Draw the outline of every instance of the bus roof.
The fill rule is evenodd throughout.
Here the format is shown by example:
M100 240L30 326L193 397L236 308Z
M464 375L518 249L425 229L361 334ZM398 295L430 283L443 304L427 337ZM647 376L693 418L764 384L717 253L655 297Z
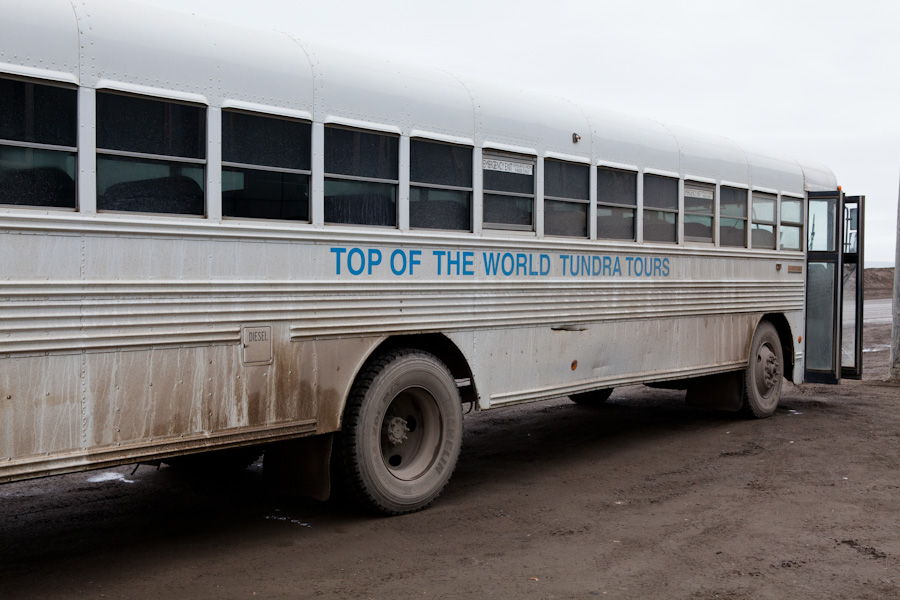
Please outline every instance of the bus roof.
M254 111L534 155L723 183L802 196L803 192L837 188L835 175L825 167L769 152L760 152L726 138L675 127L539 93L512 90L431 68L409 65L305 42L282 32L267 31L136 2L117 0L44 0L39 3L0 0L4 16L0 24L0 72L82 85L86 87L150 95L217 107Z

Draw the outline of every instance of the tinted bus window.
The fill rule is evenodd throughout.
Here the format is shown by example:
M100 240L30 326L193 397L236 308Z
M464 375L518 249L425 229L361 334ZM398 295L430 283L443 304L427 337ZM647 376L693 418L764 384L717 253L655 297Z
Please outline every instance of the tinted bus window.
M0 205L32 206L75 209L76 203L77 93L75 89L15 79L0 78Z
M202 107L175 102L99 91L97 97L97 210L189 215L203 215L205 211L206 110Z

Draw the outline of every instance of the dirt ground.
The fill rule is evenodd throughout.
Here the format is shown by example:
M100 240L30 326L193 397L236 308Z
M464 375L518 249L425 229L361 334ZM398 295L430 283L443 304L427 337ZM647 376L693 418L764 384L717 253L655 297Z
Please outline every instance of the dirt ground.
M893 298L893 286L894 268L871 268L864 270L864 285L866 300Z
M591 410L564 399L467 416L464 450L453 480L437 503L423 512L396 518L371 518L337 506L265 492L258 465L223 485L191 485L167 468L122 468L0 486L0 598L250 599L255 598L562 598L793 599L900 598L900 385L886 383L890 324L866 328L865 379L836 386L787 386L778 414L764 421L748 421L684 406L682 392L633 387L617 390L607 406Z

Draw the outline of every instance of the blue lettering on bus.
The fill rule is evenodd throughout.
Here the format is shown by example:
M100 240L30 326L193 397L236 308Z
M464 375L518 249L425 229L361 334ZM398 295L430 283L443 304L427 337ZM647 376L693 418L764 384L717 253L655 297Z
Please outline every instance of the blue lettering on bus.
M341 255L346 252L346 248L337 247L333 247L329 250L336 255L336 274L339 275L341 274Z
M515 260L511 253L508 252L503 254L501 261L501 270L505 276L509 276L513 273L515 266ZM506 265L509 258L509 268L507 269Z
M360 275L365 267L365 255L360 248L354 248L349 251L348 256L347 263L348 269L352 275ZM359 268L355 269L353 265L353 256L359 256L360 262Z
M485 269L487 275L496 275L499 266L500 258L500 253L490 253L484 252L483 257Z
M516 256L516 275L527 275L527 259L526 255L522 253L518 253Z
M376 249L369 249L368 254L368 266L367 273L371 275L373 267L381 264L382 260L382 254L380 250Z
M433 250L433 254L437 259L437 275L442 275L442 260L443 256L447 253L447 251L441 250Z
M474 276L482 269L485 276L547 276L551 274L554 262L551 255L522 252L483 252L481 266L476 262L475 251L432 250L433 266L438 276ZM559 254L561 276L566 277L598 278L600 277L623 277L623 258L625 275L629 277L669 277L672 271L670 257L620 256L585 254ZM370 275L388 267L395 276L413 275L416 266L422 266L423 250L416 249L410 250L399 249L391 250L389 264L383 267L385 251L377 248L341 247L331 247L330 251L335 257L335 274L340 275L346 271L355 276L365 273Z
M474 256L474 252L468 251L463 252L462 274L465 276L470 276L475 274L473 267Z
M461 262L460 252L447 252L447 263L448 275L454 274L451 272L455 266L455 274L459 275Z
M390 262L390 266L393 273L398 276L404 274L406 270L407 266L407 260L406 255L401 249L397 249L392 252ZM401 267L397 268L396 263L397 256L401 259L400 266Z

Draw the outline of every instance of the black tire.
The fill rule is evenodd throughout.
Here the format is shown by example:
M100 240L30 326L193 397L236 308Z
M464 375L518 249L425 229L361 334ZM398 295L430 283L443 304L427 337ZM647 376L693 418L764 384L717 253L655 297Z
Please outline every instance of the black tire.
M462 405L455 380L447 367L432 354L420 350L398 349L381 355L365 367L354 384L345 410L342 430L335 438L336 473L339 488L358 504L385 514L398 515L423 509L437 498L449 480L457 462L462 442Z
M604 404L610 397L614 388L606 388L604 389L594 390L570 395L569 397L571 401L577 404L585 406L598 406Z
M743 403L740 411L744 417L758 419L768 417L775 413L780 400L784 371L783 351L779 336L774 326L768 321L761 321L754 335L747 367L744 378Z

